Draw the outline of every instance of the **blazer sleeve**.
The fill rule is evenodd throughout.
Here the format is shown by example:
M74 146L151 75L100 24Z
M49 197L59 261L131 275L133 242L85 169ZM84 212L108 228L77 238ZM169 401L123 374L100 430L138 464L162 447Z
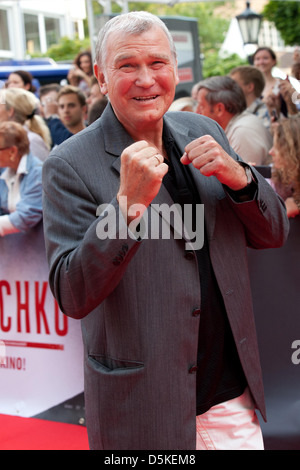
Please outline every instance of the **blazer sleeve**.
M250 167L254 178L257 183L257 190L254 198L248 201L242 202L238 202L227 193L228 200L232 208L244 226L246 238L249 247L259 249L274 248L281 247L287 239L289 231L289 222L284 202L278 194L273 189L263 176L252 167Z
M284 202L260 173L252 166L250 166L254 178L257 183L257 190L254 198L245 202L236 202L224 188L227 199L232 209L242 224L247 242L250 247L258 249L281 247L285 242L288 236L289 230L289 223ZM199 115L198 119L191 113L185 113L185 119L189 126L192 140L202 135L207 134L212 135L215 139L233 159L246 163L231 147L223 129L214 121ZM211 201L206 200L209 206ZM216 184L222 184L216 181Z
M137 250L140 244L137 240L128 233L127 226L119 211L118 201L114 198L98 216L99 204L89 190L85 183L69 163L59 157L51 156L44 164L43 171L43 196L44 226L46 250L50 270L49 277L50 286L54 296L57 300L62 312L74 318L83 318L100 304L114 289L121 279L130 260ZM112 224L116 223L115 231L116 236L100 239L98 223L109 223L112 231Z

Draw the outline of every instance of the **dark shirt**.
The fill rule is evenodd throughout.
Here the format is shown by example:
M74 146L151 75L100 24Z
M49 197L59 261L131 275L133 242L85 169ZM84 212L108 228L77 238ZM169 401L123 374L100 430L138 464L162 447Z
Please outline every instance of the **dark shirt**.
M58 117L52 117L50 118L45 120L48 127L49 128L52 140L52 145L53 147L60 144L66 140L73 135L64 125Z
M195 251L199 271L201 290L201 306L197 366L196 409L196 415L204 413L211 407L217 404L241 395L246 387L246 380L240 362L226 312L222 296L218 286L210 259L208 241L205 233L204 247ZM166 161L170 169L162 181L176 204L193 204L193 207L201 203L200 196L196 188L188 165L181 164L180 159L181 155L173 138L165 125L163 138L169 161Z

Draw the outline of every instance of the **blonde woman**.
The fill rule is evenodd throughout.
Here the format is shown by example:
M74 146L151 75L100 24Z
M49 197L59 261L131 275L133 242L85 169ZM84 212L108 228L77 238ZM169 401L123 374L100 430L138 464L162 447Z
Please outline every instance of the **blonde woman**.
M274 142L270 153L273 159L273 165L271 183L278 194L284 199L287 210L288 217L294 217L300 214L300 118L297 117L280 120L274 127Z
M27 131L30 144L30 149L31 153L43 161L48 157L51 147L51 138L49 129L42 117L38 115L40 103L34 94L26 90L19 88L0 89L0 122L7 121L14 121L23 125Z
M22 125L14 122L2 122L0 125L0 167L3 171L0 178L0 237L20 232L25 232L39 223L42 219L42 167L43 163L29 152L29 140L26 131Z

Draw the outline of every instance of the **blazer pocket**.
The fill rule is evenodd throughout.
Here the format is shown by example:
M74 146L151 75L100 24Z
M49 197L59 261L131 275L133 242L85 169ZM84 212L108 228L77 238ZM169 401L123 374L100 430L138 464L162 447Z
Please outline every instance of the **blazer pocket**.
M88 356L88 365L94 370L106 374L122 374L131 373L135 371L139 371L139 370L144 368L144 363L137 361L124 360L102 355L92 355L92 354Z

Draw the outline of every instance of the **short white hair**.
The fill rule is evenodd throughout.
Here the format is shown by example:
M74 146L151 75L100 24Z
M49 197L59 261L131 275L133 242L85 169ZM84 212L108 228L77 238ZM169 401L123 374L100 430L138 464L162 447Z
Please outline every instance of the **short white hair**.
M107 40L109 35L113 32L122 32L130 34L141 34L155 26L160 27L165 33L169 42L170 48L174 61L174 65L176 64L177 56L175 45L171 34L164 22L158 17L148 12L142 11L132 12L118 15L109 20L101 29L99 32L95 50L95 59L98 66L104 70L105 70L107 55Z

